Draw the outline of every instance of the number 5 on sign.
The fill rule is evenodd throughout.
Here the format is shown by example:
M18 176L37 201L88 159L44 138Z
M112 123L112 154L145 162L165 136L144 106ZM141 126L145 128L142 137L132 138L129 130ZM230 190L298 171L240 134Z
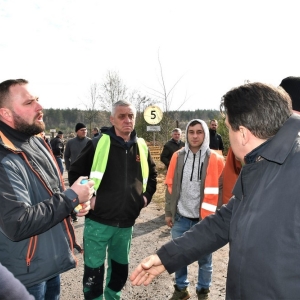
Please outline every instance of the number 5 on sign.
M159 123L162 119L163 117L163 113L161 109L157 106L153 106L148 106L144 111L144 118L147 123L150 124L154 125Z

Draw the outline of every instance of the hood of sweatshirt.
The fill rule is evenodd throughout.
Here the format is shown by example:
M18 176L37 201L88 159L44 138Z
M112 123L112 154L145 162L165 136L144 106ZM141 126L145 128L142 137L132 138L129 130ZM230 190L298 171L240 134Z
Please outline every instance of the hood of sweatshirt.
M209 148L209 130L207 125L206 122L200 119L191 119L193 120L189 121L186 127L185 134L186 137L185 150L187 154L190 150L190 145L188 139L188 129L191 123L195 121L199 122L201 124L205 134L203 142L199 150L201 150L202 155L204 155Z

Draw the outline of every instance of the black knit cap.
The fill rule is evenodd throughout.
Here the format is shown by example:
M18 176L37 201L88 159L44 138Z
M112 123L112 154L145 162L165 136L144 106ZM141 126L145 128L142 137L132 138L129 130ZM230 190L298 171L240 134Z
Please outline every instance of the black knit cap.
M60 135L64 133L62 131L58 131L59 136Z
M77 123L75 127L75 132L76 132L81 129L84 128L86 128L86 125L82 123Z
M292 109L300 112L300 77L288 76L290 77L285 78L281 81L280 85L289 95L292 101Z

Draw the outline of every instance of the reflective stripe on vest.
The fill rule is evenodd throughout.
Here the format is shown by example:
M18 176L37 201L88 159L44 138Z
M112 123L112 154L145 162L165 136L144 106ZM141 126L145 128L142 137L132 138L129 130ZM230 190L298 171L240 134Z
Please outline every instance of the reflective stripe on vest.
M204 185L204 195L201 207L200 208L199 215L203 218L215 212L217 207L218 202L219 186L219 177L221 176L224 166L224 158L220 155L212 150L211 149L211 154L209 158L207 170ZM177 163L178 155L179 150L174 153L170 162L166 176L165 183L167 186L169 193L172 194L173 180Z
M110 136L106 134L103 134L100 139L97 145L90 174L90 178L95 182L94 189L98 190L102 180L107 164L110 147ZM143 138L137 138L137 144L139 149L141 169L142 173L143 183L143 192L147 191L146 190L149 174L149 167L147 159L148 159L148 148Z
M224 167L224 160L222 156L212 150L209 160L204 186L204 195L202 203L200 210L200 214L202 219L211 214L215 213L217 206L218 202L219 188L219 177L220 177Z

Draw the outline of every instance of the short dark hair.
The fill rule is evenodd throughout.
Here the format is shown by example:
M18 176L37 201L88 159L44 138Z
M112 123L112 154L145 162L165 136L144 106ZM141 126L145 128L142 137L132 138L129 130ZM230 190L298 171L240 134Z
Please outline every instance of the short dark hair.
M18 85L28 84L28 81L24 79L10 79L5 81L4 81L0 83L0 107L3 107L8 99L9 95L9 90L11 86Z
M265 84L256 82L258 83L249 83L233 89L226 93L222 98L220 106L221 113L225 113L231 128L235 131L239 130L239 126L245 126L255 136L262 139L267 139L275 135L292 113L292 109L291 100L287 93L282 89Z
M196 120L192 121L188 126L188 128L191 127L196 126L194 125L198 124L202 125L200 121Z

